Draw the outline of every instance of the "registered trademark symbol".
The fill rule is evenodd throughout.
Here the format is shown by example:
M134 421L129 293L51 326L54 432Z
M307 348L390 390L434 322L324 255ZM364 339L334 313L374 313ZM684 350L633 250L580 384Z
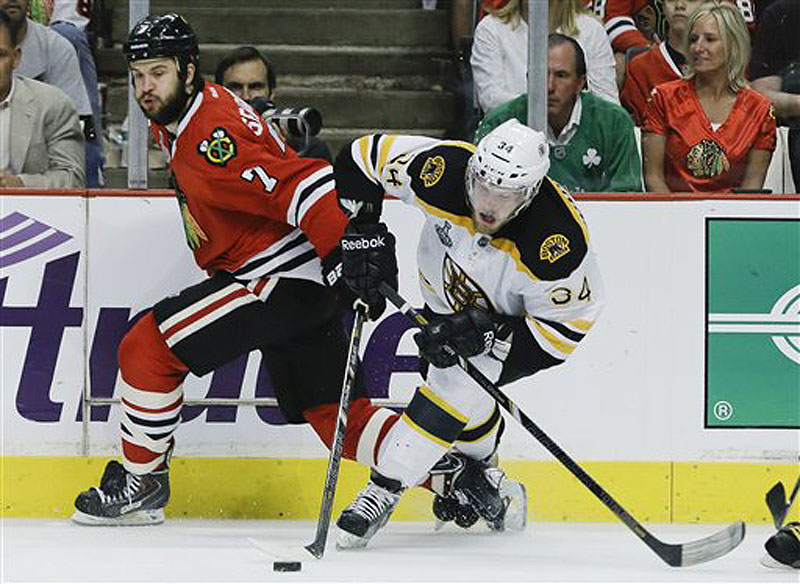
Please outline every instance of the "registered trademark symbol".
M733 412L733 408L731 404L726 401L722 400L715 403L714 408L714 415L718 420L723 421L728 420L732 416Z

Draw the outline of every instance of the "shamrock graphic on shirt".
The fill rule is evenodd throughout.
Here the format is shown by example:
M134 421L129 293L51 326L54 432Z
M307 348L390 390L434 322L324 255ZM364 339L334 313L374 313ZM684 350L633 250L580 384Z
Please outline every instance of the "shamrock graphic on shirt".
M588 168L595 166L599 166L602 159L596 149L590 147L583 156L582 159L584 165Z

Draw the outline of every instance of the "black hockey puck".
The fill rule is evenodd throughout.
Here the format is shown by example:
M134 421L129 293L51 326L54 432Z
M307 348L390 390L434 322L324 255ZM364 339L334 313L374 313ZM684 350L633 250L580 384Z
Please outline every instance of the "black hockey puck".
M301 570L302 563L299 561L274 561L273 564L273 570L279 572L297 572Z

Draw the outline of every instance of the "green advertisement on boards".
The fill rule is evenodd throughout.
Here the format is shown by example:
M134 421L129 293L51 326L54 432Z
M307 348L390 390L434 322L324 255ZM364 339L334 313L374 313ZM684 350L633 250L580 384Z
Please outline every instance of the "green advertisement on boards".
M760 219L706 218L706 373L705 428L800 428L800 219Z

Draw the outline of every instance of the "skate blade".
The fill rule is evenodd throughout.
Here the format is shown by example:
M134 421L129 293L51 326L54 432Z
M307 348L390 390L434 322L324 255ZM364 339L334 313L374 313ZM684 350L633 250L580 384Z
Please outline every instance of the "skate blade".
M370 540L370 537L364 537L355 535L341 530L336 542L336 546L337 550L343 550L362 549L366 547Z
M164 509L144 510L138 510L115 518L99 517L86 514L76 509L71 518L73 522L80 525L95 526L137 526L158 525L165 521Z
M768 568L776 570L792 571L798 569L790 566L777 561L768 554L764 554L760 561L761 565Z
M501 496L510 498L508 507L505 516L505 529L512 531L522 531L526 528L527 522L527 511L528 509L526 489L524 485L515 481L504 481L500 488Z

